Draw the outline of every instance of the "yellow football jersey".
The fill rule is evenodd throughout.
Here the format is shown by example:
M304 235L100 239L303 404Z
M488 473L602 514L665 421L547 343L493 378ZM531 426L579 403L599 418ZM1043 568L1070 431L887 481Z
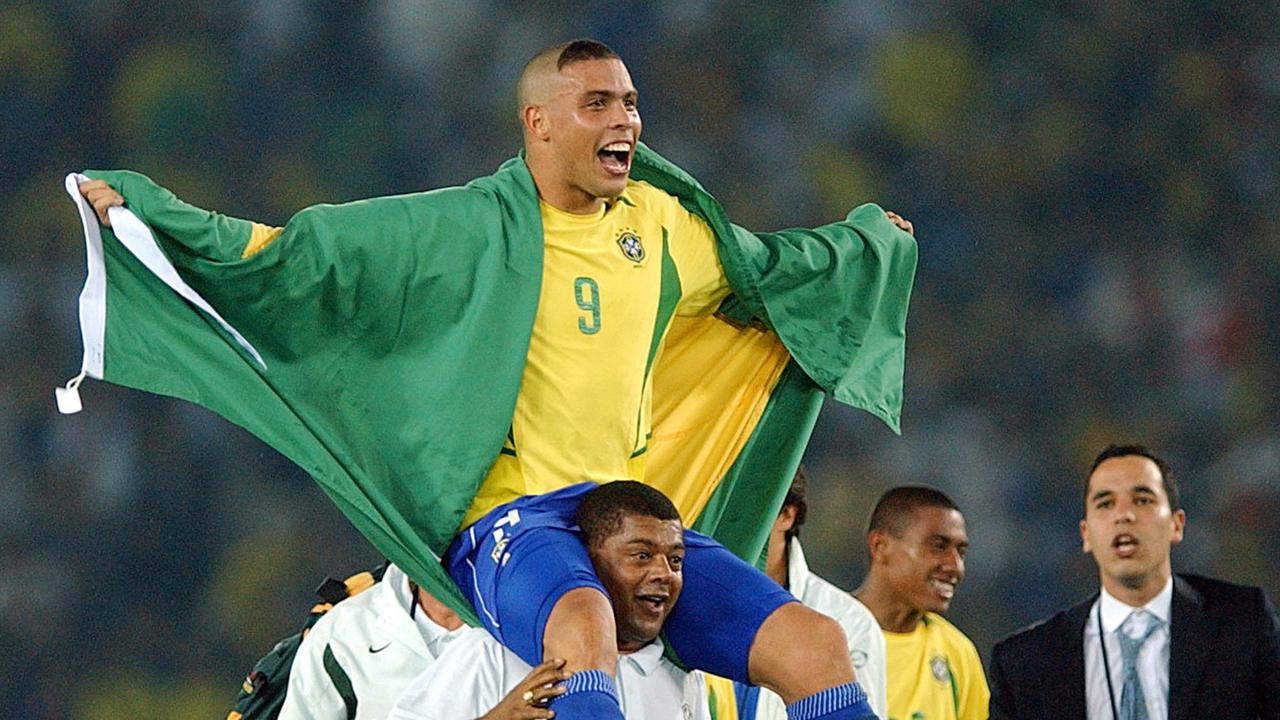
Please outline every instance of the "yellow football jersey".
M508 441L483 482L463 522L464 528L498 505L525 495L544 493L582 481L643 480L651 426L652 367L672 317L711 314L729 291L710 228L670 195L644 182L630 181L624 194L594 215L574 215L540 202L545 247L541 295Z
M980 658L972 642L957 628L939 615L926 613L911 633L898 633L885 631L887 684L889 720L984 720L988 719L989 691Z

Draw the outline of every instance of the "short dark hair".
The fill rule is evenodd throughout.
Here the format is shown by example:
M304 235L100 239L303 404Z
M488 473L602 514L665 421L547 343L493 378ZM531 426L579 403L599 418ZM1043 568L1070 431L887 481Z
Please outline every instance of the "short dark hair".
M1089 486L1090 478L1100 465L1107 460L1118 457L1139 456L1151 460L1157 467L1161 475L1162 483L1172 510L1180 510L1180 496L1177 481L1169 464L1149 448L1144 445L1136 444L1112 444L1107 446L1094 460L1084 479L1083 488L1084 501L1087 508L1088 502Z
M937 488L925 485L905 485L892 488L883 494L873 508L868 523L867 532L884 531L894 537L901 537L915 510L924 507L939 507L959 512L959 508L950 497Z
M804 524L807 516L807 480L804 466L800 465L797 469L791 485L788 490L783 502L782 509L789 507L795 507L795 518L791 526L785 533L786 541L799 536L800 527Z
M617 53L604 43L592 39L580 38L547 47L541 50L527 61L522 71L522 77L534 64L554 57L557 71L563 70L565 66L582 61L604 59L621 59Z
M557 69L561 70L567 65L580 61L606 59L620 59L619 55L607 45L594 39L584 38L579 38L554 46L550 50L561 48L557 60Z
M601 42L590 39L577 39L544 48L528 60L522 69L517 85L517 106L522 108L530 102L528 84L535 67L548 70L553 60L557 72L563 70L568 65L581 61L603 59L620 59L616 52Z
M576 521L582 533L584 543L589 547L595 546L617 533L621 528L625 517L633 515L658 519L681 521L680 514L669 498L659 491L640 482L628 480L618 480L599 485L584 496L576 512Z

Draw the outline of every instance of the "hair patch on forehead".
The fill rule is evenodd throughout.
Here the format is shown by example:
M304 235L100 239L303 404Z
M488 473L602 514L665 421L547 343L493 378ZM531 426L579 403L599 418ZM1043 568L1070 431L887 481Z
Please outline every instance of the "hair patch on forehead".
M1135 443L1131 444L1112 444L1103 449L1094 459L1083 481L1083 492L1087 504L1089 500L1089 486L1091 477L1103 462L1115 458L1134 456L1145 458L1155 464L1161 476L1162 485L1172 510L1180 510L1180 494L1177 480L1171 467L1166 460L1145 445Z
M637 481L619 480L602 484L585 495L576 512L576 521L583 535L583 540L589 547L597 545L616 534L622 527L624 519L629 516L651 517L660 520L682 521L679 513L672 502L658 490Z
M517 100L518 110L530 105L538 104L546 101L548 92L547 87L551 79L567 66L576 62L601 59L621 59L608 45L592 39L576 39L571 41L554 45L543 49L533 56L524 66L517 84Z
M557 60L557 69L561 70L566 66L579 61L606 59L620 59L617 53L603 43L592 39L576 39L563 44Z
M886 532L895 537L901 536L913 514L918 508L933 507L959 511L958 507L950 497L936 488L925 485L906 485L889 489L877 502L870 516L867 530L868 534L878 530Z

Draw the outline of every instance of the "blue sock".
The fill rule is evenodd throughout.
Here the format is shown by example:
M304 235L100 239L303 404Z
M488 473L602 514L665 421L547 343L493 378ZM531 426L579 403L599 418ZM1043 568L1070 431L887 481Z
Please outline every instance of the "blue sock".
M550 702L549 707L555 711L557 720L624 720L620 705L617 688L612 677L600 670L588 670L575 673L563 683L567 691Z
M857 682L853 682L827 689L788 705L786 709L789 720L876 720L877 716L868 704L866 695Z

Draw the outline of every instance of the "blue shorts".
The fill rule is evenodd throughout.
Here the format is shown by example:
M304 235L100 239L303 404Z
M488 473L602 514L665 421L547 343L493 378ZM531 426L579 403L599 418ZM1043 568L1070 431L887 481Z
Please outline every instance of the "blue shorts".
M476 610L486 628L507 647L532 666L541 662L545 624L556 601L571 589L591 586L608 595L595 573L574 518L582 497L596 484L581 483L542 495L526 496L496 508L458 535L445 557L446 569ZM710 538L691 530L685 530L686 552L683 571L683 590L662 632L670 649L683 664L746 683L749 651L759 627L775 609L796 599L781 586Z

